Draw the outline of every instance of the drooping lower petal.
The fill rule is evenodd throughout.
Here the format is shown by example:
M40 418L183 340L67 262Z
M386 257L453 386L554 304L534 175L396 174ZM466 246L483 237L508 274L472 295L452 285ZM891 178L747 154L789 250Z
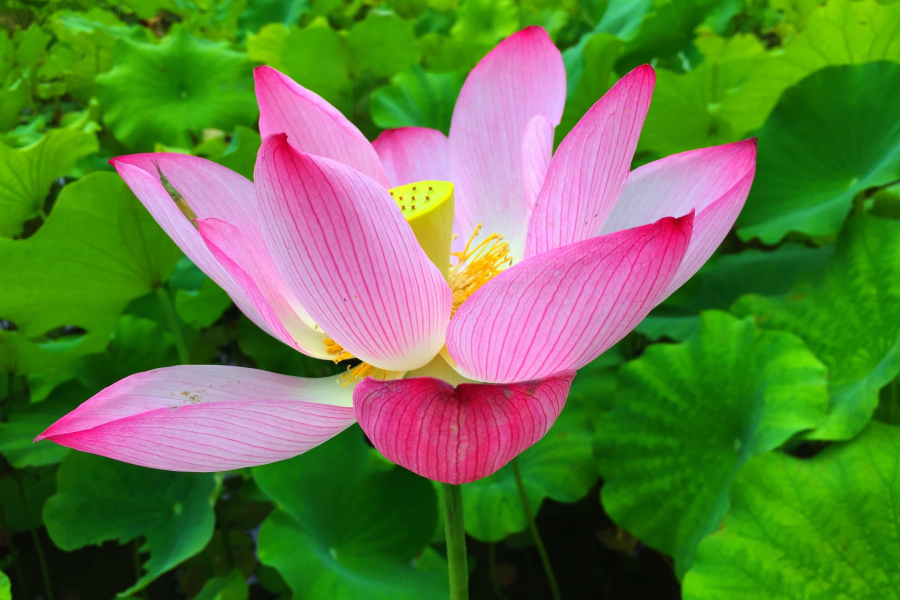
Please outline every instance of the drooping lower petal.
M406 127L383 131L372 144L378 154L392 187L404 185L418 181L433 180L445 181L449 180L448 160L449 144L448 138L439 130L417 127Z
M560 371L582 367L622 338L643 319L666 289L681 264L691 238L692 213L678 219L666 218L653 224L579 242L531 258L500 273L468 298L457 311L448 328L447 348L460 373L473 380L502 383L541 378Z
M240 284L210 251L198 231L181 210L161 184L158 174L149 172L146 167L150 160L143 160L147 155L116 158L111 162L119 174L157 222L195 265L227 292L244 314L261 328L274 336L278 337L261 316L252 300ZM219 197L224 203L220 208L211 201L217 190L229 181L229 176L223 174L223 179L205 178L194 181L187 170L174 170L175 163L159 163L167 176L172 172L172 179L199 218L221 218L226 214L233 219L240 218L254 226L256 219L254 212L249 216L240 217L238 212L255 204L252 184L247 182L250 186L250 197L243 194L244 189L242 183L230 188ZM193 193L201 188L204 181L211 185L202 195ZM178 154L183 159L203 160ZM216 165L221 170L231 172L223 167ZM207 196L209 202L199 200Z
M530 204L524 189L522 148L526 127L535 116L543 115L554 128L560 122L566 95L565 69L559 52L543 28L529 27L500 42L469 74L456 103L450 130L450 176L457 189L457 232L462 240L468 240L480 222L486 232L505 235L516 261L523 254Z
M442 348L453 297L440 271L426 256L394 200L378 183L336 161L300 153L288 144L283 134L265 138L259 154L255 174L264 238L281 275L319 327L354 356L377 367L392 371L406 371L425 365Z
M540 380L501 385L481 384L461 384L456 387L440 379L422 377L391 381L363 380L354 391L354 407L358 421L373 444L390 460L424 477L450 484L468 483L487 476L495 472L546 434L563 408L575 371L565 371Z
M684 261L663 299L673 292L692 276L709 258L730 230L745 202L754 178L756 159L756 138L723 145L679 153L644 165L631 173L620 198L603 229L604 234L650 223L667 216L676 216L695 210L696 214L690 246Z
M375 150L362 133L341 113L322 98L271 67L262 66L255 69L254 77L260 113L259 129L263 138L285 132L291 145L302 152L339 161L374 179L384 186L389 188L389 182Z
M353 424L352 391L337 385L335 378L301 379L246 368L206 365L171 367L135 374L105 389L48 428L34 441L49 440L68 447L147 467L174 471L213 472L264 464L292 457L326 441Z
M613 209L625 184L641 130L650 105L656 74L648 64L634 69L615 84L582 118L562 142L552 160L529 221L526 258L596 236Z

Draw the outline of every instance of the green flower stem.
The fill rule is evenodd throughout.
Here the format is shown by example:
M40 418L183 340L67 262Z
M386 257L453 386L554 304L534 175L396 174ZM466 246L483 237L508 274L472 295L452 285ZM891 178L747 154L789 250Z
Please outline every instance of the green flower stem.
M173 335L180 362L183 364L190 364L190 354L181 329L175 308L163 286L156 287L156 293L166 315L172 335Z
M54 600L51 582L46 560L42 545L33 520L25 489L18 471L15 474L15 479L23 506L27 522L33 539L42 574L44 585L48 600Z
M561 596L553 570L548 555L537 528L527 495L519 464L517 458L513 458L512 464L516 482L529 525L549 583L554 600L561 600Z
M442 484L445 510L444 515L448 560L449 566L450 600L468 600L468 573L465 532L462 500L461 485Z

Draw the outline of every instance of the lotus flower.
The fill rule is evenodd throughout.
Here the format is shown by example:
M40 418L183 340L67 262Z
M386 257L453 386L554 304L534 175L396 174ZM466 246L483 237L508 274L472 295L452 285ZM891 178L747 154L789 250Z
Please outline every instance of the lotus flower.
M283 460L316 446L358 421L374 445L389 459L425 477L454 485L488 476L542 437L562 410L574 373L621 339L656 306L697 271L728 233L745 201L754 176L756 147L753 140L677 154L628 172L656 81L652 67L640 66L618 81L585 115L553 154L554 127L560 122L567 90L562 57L543 29L531 27L511 36L484 58L469 75L455 107L449 138L434 129L408 128L386 131L371 145L346 118L316 95L268 66L255 71L262 139L253 182L206 159L175 154L146 154L118 157L111 163L158 222L196 265L228 292L240 309L262 329L296 350L317 358L360 361L341 378L305 379L227 366L178 366L133 375L100 392L38 436L66 446L149 467L179 471L219 471Z

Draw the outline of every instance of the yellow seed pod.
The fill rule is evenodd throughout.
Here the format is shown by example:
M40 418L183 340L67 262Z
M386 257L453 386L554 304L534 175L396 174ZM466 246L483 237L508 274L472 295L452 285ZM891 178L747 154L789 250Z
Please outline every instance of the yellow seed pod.
M419 243L431 261L438 267L446 279L448 275L450 262L450 249L454 212L453 183L441 181L421 181L393 188L389 192L411 227Z

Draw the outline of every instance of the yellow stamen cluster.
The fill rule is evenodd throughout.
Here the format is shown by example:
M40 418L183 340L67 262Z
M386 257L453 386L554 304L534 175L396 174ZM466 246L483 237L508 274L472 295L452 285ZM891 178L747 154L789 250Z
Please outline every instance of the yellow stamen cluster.
M377 368L370 364L363 362L356 366L348 369L345 373L341 374L338 380L339 385L343 387L353 382L361 380L369 376L378 379L385 380L388 372L383 369Z
M353 382L361 380L368 376L384 380L387 376L387 372L383 369L377 368L365 362L352 367L348 367L347 371L339 376L338 383L343 387ZM334 340L327 337L323 339L327 353L332 356L332 360L337 364L345 360L350 360L355 358L352 354L343 349L343 347Z
M337 363L354 358L352 354L343 349L343 347L334 340L326 337L323 341L328 354L332 356L333 362Z
M458 259L451 267L448 279L453 295L453 300L451 316L455 314L460 305L478 289L512 263L512 259L509 255L509 244L503 240L503 236L495 233L490 235L479 243L475 244L475 240L481 229L480 223L462 251L450 254Z

